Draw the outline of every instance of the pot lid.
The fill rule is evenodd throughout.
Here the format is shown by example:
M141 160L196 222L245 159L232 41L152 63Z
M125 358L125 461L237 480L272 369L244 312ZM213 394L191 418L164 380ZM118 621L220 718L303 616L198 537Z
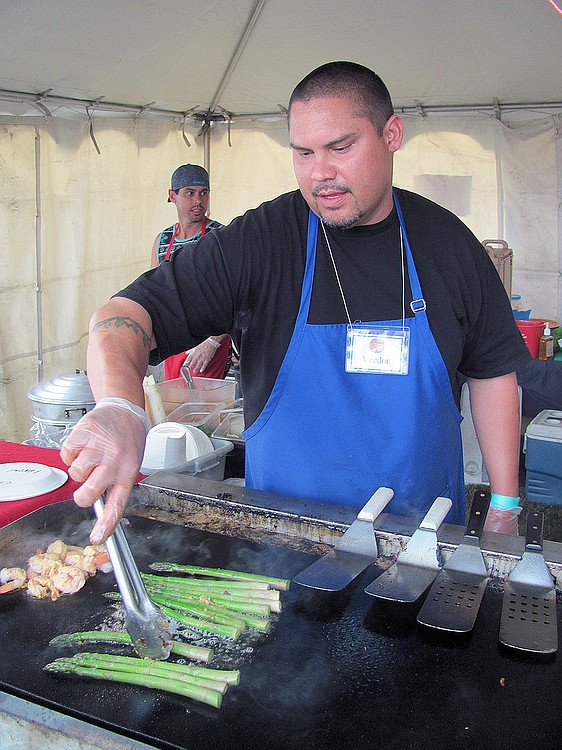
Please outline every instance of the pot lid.
M31 400L43 403L66 404L80 405L89 404L95 405L95 401L85 370L77 370L73 373L69 373L58 375L35 386L28 391L28 396Z

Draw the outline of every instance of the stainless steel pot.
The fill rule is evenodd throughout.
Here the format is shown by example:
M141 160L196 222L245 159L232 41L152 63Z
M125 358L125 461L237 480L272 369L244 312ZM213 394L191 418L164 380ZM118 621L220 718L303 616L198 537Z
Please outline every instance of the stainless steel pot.
M69 373L56 376L35 386L27 392L32 405L32 420L43 425L66 427L74 424L96 405L85 371L77 369L74 373Z

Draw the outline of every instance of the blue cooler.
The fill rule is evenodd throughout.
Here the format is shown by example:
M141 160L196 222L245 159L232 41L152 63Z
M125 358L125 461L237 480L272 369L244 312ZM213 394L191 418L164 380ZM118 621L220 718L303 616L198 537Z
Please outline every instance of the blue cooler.
M539 503L548 504L562 504L562 411L554 410L543 410L529 424L526 431L524 444L526 475L526 496L528 500Z

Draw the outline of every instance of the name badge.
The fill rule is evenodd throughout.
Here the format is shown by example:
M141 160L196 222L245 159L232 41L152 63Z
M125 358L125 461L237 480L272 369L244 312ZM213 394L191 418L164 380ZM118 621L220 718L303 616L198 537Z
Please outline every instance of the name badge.
M346 364L345 368L347 372L380 373L403 375L408 374L410 329L406 327L365 328L348 326L346 349Z

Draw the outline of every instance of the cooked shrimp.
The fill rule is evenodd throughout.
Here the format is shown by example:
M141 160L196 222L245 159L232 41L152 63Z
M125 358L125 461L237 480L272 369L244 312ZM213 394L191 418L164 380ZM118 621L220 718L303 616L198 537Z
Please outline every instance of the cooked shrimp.
M27 581L25 569L17 567L12 567L10 568L1 568L0 573L0 594L7 593L25 587Z
M68 552L68 548L66 544L61 540L57 540L51 544L47 547L46 554L53 555L63 561Z
M77 552L75 552L66 555L64 562L66 566L71 566L78 567L90 576L95 575L97 569L93 558Z
M89 545L84 548L84 555L93 556L93 560L96 568L102 572L109 572L113 569L106 549L104 545Z
M27 588L28 594L34 598L43 598L52 597L51 583L49 578L46 576L41 576L37 574L33 574L31 578L28 581ZM53 597L57 599L57 596Z
M84 586L86 579L86 575L84 571L77 567L73 566L62 566L52 580L52 587L64 594L71 594L75 593Z
M88 545L83 548L83 553L88 556L93 556L97 553L105 550L105 546L103 545Z
M112 564L106 551L103 551L96 554L93 559L96 569L104 573L111 572L113 569Z
M28 559L28 568L34 572L40 575L53 576L59 569L63 563L57 556L51 554L38 552L37 554Z

